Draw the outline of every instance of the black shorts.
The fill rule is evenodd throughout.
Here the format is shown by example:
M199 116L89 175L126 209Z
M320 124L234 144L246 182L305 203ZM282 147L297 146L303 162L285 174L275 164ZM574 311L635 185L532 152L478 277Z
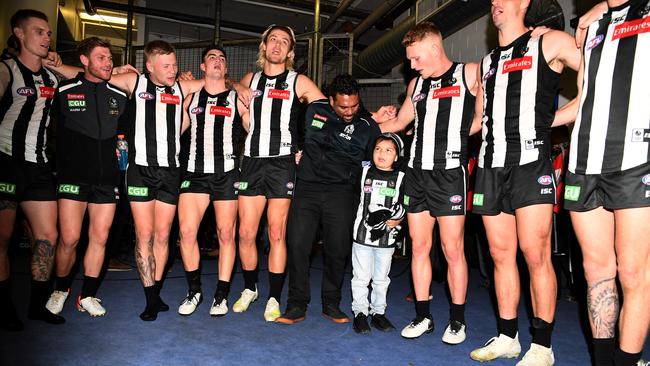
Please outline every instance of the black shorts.
M442 169L426 170L409 168L406 173L404 183L404 204L408 213L417 213L425 211L429 211L430 215L435 217L442 216L450 216L465 215L467 189L466 187L467 177L465 167L461 167L453 169L446 170Z
M575 174L567 172L565 181L564 202L565 209L579 212L588 211L600 207L611 210L646 207L650 207L650 162L646 164L619 172L589 175Z
M239 196L264 196L267 198L292 198L294 191L296 166L293 154L288 156L265 158L258 158L244 157L242 163L239 186Z
M201 193L210 194L210 201L231 200L237 200L239 183L239 169L234 169L225 173L198 173L186 172L181 183L180 190L180 194L187 193Z
M76 201L91 203L101 204L116 203L119 198L119 192L118 187L107 185L75 184L66 182L60 182L57 187L57 199L68 199Z
M556 186L551 161L547 159L542 159L537 161L520 166L492 168L478 168L472 203L472 208L474 213L485 215L496 215L502 212L514 215L515 210L524 207L537 204L555 204L556 198L555 192Z
M149 167L133 164L129 164L126 175L127 197L130 202L145 202L153 200L158 200L169 204L176 205L178 201L180 178L180 169L176 168L162 167Z
M17 159L0 152L0 200L4 200L16 202L29 201L56 201L56 193L53 175L49 164L39 164Z

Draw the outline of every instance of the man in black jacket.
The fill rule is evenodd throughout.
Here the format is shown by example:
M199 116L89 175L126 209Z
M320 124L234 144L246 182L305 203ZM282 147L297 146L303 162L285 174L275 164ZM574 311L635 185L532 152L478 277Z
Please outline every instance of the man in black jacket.
M92 316L103 316L107 312L95 296L99 285L98 279L104 259L106 241L115 211L117 186L119 182L119 176L116 157L116 135L118 119L125 108L126 94L107 82L111 77L113 63L109 43L92 36L82 41L78 49L85 72L61 84L58 90L56 106L59 110L59 120L57 126L57 156L58 182L57 191L60 233L55 259L56 265L56 286L46 305L47 309L56 314L60 313L69 294L73 277L70 272L76 258L76 250L86 209L89 214L89 243L84 259L84 279L81 294L77 297L76 306L79 311L88 313Z

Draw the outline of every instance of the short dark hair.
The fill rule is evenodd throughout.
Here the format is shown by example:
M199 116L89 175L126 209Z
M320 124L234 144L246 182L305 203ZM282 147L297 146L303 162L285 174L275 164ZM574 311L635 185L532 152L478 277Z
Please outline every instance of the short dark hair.
M351 75L347 74L338 74L332 81L329 88L329 96L335 98L336 94L349 95L359 95L359 86L357 82Z
M31 9L20 9L13 14L10 19L10 24L12 30L17 27L22 27L26 21L30 18L36 18L41 19L45 21L49 21L47 16L42 12L37 10Z
M223 47L215 44L214 44L205 48L202 52L201 57L201 61L204 62L205 62L205 58L208 53L212 50L217 50L221 52L227 60L227 56L225 51Z
M146 44L144 48L145 59L148 60L154 55L165 55L175 53L173 46L169 43L165 41L159 40L154 40Z
M101 39L97 37L91 37L83 39L78 45L77 50L79 55L83 55L89 57L94 48L99 47L104 47L110 49L111 45L109 41Z

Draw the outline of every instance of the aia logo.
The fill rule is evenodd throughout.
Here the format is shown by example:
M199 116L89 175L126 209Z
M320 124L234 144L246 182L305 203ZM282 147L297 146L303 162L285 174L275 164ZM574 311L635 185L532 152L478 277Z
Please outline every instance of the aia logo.
M22 96L29 97L35 95L36 91L33 88L29 87L21 87L16 90L16 93Z
M190 110L191 115L192 114L199 114L204 112L204 108L202 107L195 107Z
M462 196L460 195L454 195L449 198L449 201L456 204L461 202L462 200Z
M644 185L650 185L650 174L648 174L642 177L642 181Z
M539 184L547 186L553 183L553 180L551 176L549 175L542 175L544 176L540 176L537 180Z
M485 81L489 79L496 73L496 69L494 68L493 68L488 71L488 72L484 74L483 79L483 81Z
M142 92L138 94L138 97L145 100L151 100L155 99L155 96L153 94L146 92Z
M427 96L423 93L421 93L419 94L414 96L413 98L413 102L417 103L425 99L426 97Z
M598 35L592 39L587 43L587 50L591 50L598 46L604 39L604 35L600 34L602 35Z

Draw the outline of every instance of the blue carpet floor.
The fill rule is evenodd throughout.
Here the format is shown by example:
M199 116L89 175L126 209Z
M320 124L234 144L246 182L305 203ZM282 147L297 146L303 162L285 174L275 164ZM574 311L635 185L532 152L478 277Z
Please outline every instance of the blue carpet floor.
M463 344L456 346L444 345L440 339L448 317L448 305L443 285L434 283L431 309L436 325L434 332L415 340L407 340L400 337L399 330L414 317L414 306L403 298L409 291L408 260L393 261L387 315L398 329L387 334L374 330L367 337L355 334L350 324L335 324L321 316L320 292L321 262L317 257L311 273L312 301L305 321L291 326L264 322L263 314L267 292L267 273L260 270L260 298L246 313L236 314L231 311L223 318L210 318L208 311L216 284L216 261L203 261L203 290L207 297L193 316L183 317L176 313L177 305L185 295L186 283L180 260L175 263L162 291L162 298L172 307L169 312L160 314L156 322L142 322L138 316L144 306L144 295L136 272L108 273L98 294L109 313L104 318L92 318L75 310L73 298L81 291L80 275L73 285L72 295L62 313L67 321L65 325L57 326L26 320L25 331L18 333L0 332L0 365L291 365L479 365L468 357L471 350L481 345L496 333L496 322L489 291L481 285L482 281L476 272L471 273L466 314L469 336ZM559 300L553 343L557 365L590 365L587 342L580 328L578 304L564 300ZM29 277L23 273L15 273L13 282L15 304L26 304ZM520 339L524 350L528 348L530 340L528 316L523 301L520 307ZM238 272L234 279L229 301L230 308L244 285ZM350 312L350 279L349 271L344 284L342 308ZM514 365L515 360L498 360L490 365ZM26 306L19 306L20 315L25 319Z

